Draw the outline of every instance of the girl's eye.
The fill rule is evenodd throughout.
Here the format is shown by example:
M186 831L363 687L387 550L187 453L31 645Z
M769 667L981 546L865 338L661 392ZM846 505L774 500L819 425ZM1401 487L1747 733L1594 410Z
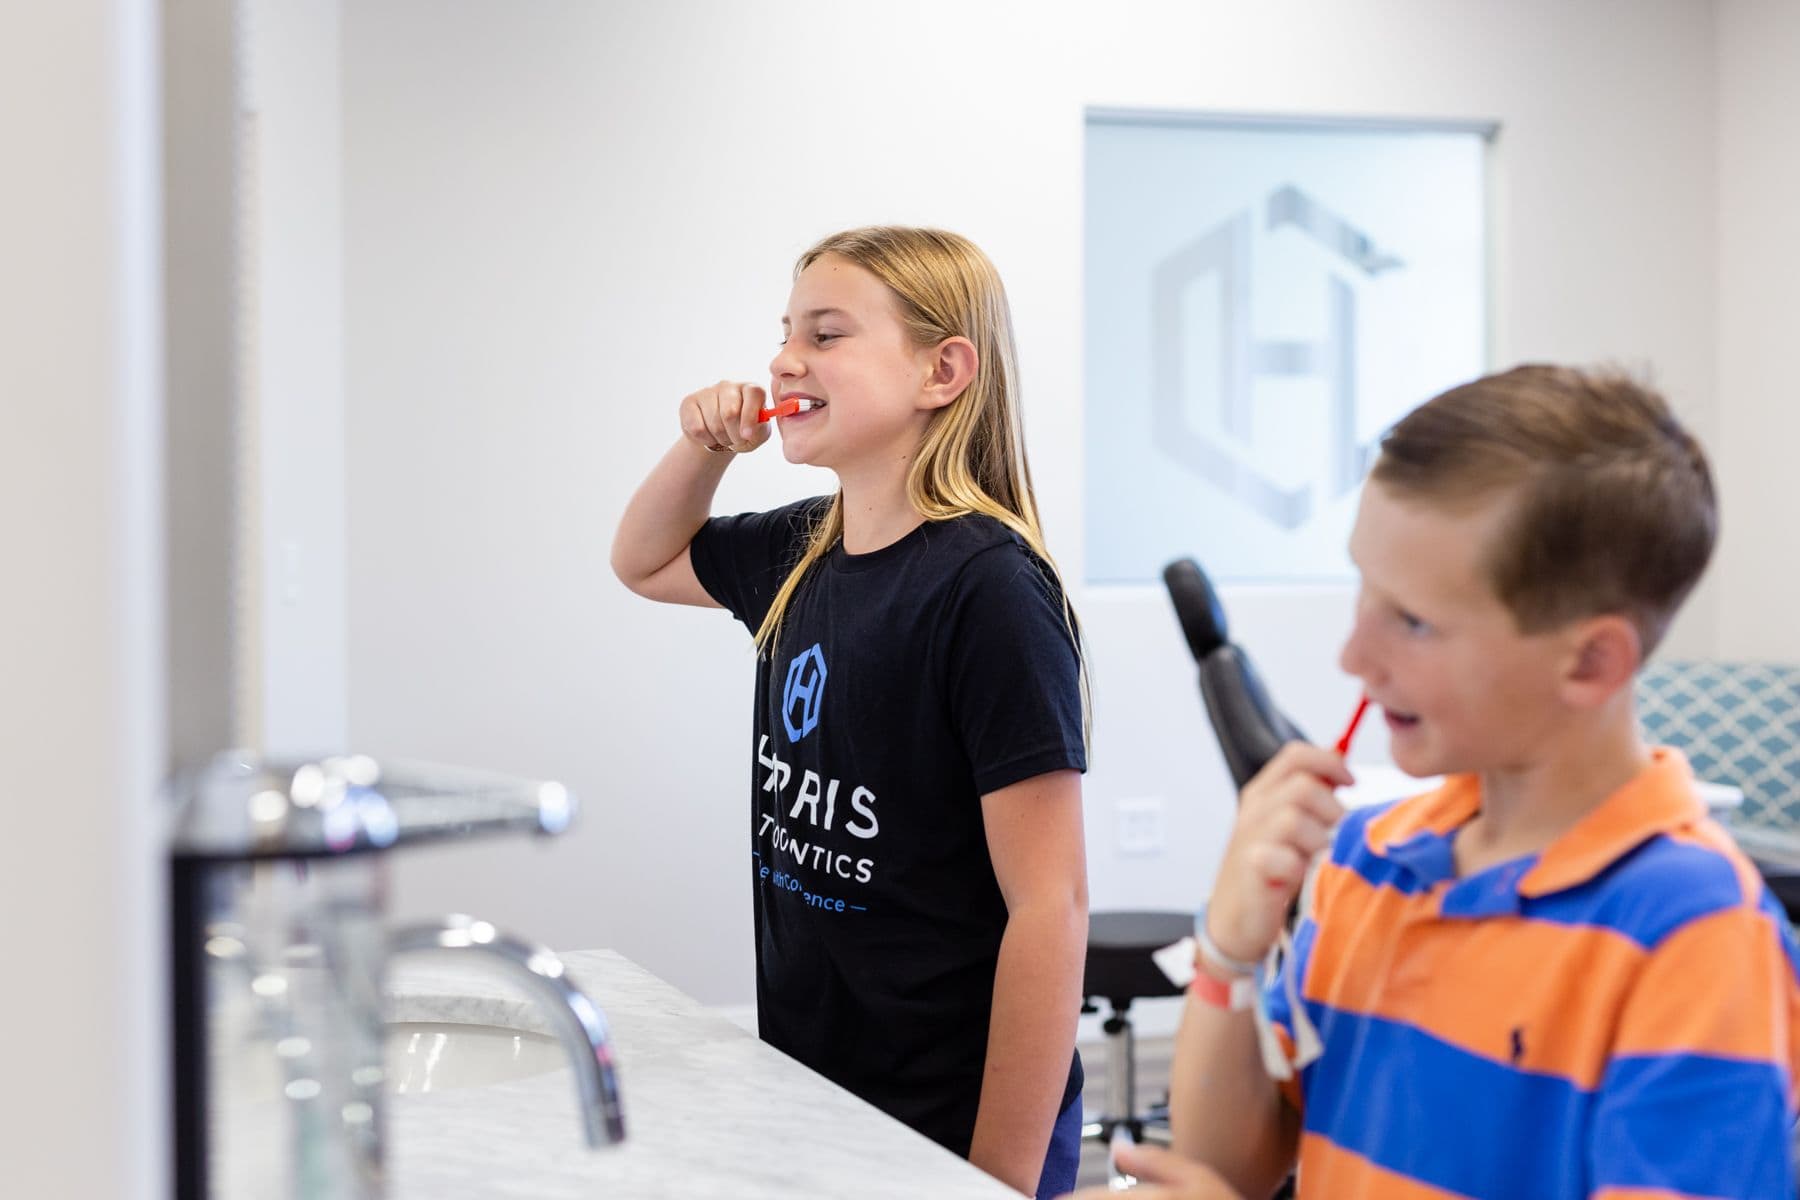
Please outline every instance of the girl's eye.
M814 334L814 342L819 345L824 345L842 336L835 333L820 332Z
M1406 632L1416 634L1427 632L1430 627L1425 621L1410 613L1403 610L1397 610L1397 616Z

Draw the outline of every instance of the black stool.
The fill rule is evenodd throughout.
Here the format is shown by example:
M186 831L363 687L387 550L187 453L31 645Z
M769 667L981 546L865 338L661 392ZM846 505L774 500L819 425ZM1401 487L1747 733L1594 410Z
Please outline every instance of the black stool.
M1100 1013L1094 1001L1103 1000L1110 1008L1102 1025L1107 1041L1107 1082L1105 1107L1097 1120L1085 1120L1081 1134L1107 1143L1118 1126L1126 1126L1134 1141L1144 1141L1147 1125L1159 1131L1158 1141L1168 1142L1166 1103L1140 1114L1136 1106L1135 1037L1129 1011L1134 999L1179 996L1183 989L1172 983L1151 958L1152 953L1192 933L1192 915L1177 912L1121 911L1091 913L1083 983L1083 1013Z

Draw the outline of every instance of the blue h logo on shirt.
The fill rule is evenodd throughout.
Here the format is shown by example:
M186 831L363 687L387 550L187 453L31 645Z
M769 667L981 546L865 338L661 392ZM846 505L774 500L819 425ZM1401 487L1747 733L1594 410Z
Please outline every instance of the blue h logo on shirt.
M821 646L816 643L793 659L787 671L782 704L782 720L790 742L798 742L818 725L820 702L827 672Z

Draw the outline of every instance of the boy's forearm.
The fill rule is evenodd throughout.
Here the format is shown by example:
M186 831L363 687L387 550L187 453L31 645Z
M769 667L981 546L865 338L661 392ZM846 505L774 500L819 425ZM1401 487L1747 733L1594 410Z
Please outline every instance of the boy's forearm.
M689 438L682 438L666 453L634 493L621 518L611 550L611 564L617 576L628 584L654 574L681 553L710 515L711 503L721 478L735 455L725 452L711 453Z
M1299 1126L1298 1115L1287 1105L1262 1062L1250 1012L1233 1012L1207 1004L1189 994L1178 1030L1171 1072L1170 1118L1175 1149L1185 1156L1206 1163L1246 1196L1267 1196L1291 1171L1296 1155Z
M1035 1191L1069 1070L1078 1019L1086 936L1086 909L1074 902L1018 910L1009 916L998 956L985 1069L970 1156L970 1162L1028 1195Z

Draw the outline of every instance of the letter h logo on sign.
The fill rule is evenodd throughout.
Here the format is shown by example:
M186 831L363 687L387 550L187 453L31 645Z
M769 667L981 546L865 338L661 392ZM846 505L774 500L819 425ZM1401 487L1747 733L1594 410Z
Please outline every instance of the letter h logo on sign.
M1257 208L1248 209L1166 256L1153 270L1153 436L1163 452L1237 499L1279 529L1295 530L1311 518L1320 492L1330 499L1346 495L1360 483L1374 448L1358 440L1356 380L1357 327L1355 294L1340 272L1345 269L1369 279L1404 266L1404 262L1299 189L1290 185L1277 188ZM1258 377L1315 378L1328 392L1329 460L1313 481L1288 486L1269 477L1235 452L1232 442L1248 445L1255 437L1256 386ZM1259 216L1269 231L1291 230L1321 252L1326 320L1322 337L1311 340L1259 339L1252 334L1252 224ZM1206 352L1190 363L1186 290L1200 280L1216 280L1223 303ZM1215 371L1223 439L1195 428L1184 414L1184 395L1190 374Z
M790 742L798 742L818 725L820 704L827 674L826 666L820 644L816 643L792 659L787 671L782 700L782 720Z

